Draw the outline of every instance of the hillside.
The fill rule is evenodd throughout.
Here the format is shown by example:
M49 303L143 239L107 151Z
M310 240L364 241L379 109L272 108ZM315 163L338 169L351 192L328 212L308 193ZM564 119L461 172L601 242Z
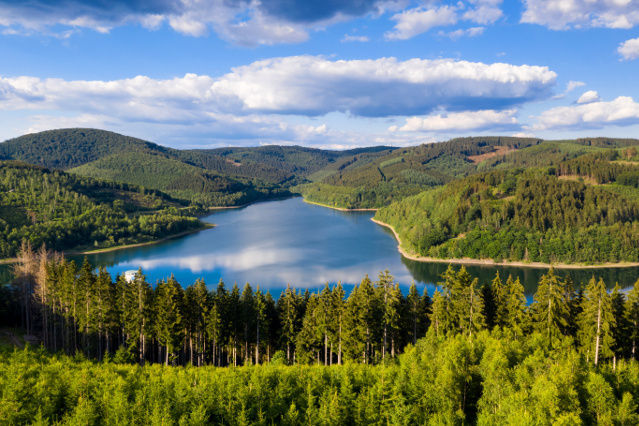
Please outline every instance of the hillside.
M553 141L507 137L470 137L454 139L449 141L395 150L385 155L339 169L328 167L316 174L312 184L302 185L299 190L307 199L336 207L353 208L377 208L386 206L392 202L476 173L499 169L530 168L557 166L566 161L588 154L600 153L613 150L625 158L621 152L639 145L639 140L600 138Z
M93 129L59 129L23 136L0 143L0 159L23 161L30 164L64 170L90 177L117 181L163 191L183 200L214 206L238 205L264 198L275 197L289 194L288 188L308 181L309 176L337 163L357 163L360 157L378 157L393 151L385 146L344 151L332 151L293 146L271 146L244 148L225 148L205 150L179 150L111 132Z
M271 191L279 191L273 185L266 187L246 180L242 181L227 177L218 175L198 167L180 161L176 159L153 153L145 153L127 152L106 156L96 161L68 170L72 173L99 179L125 183L134 183L143 187L160 190L177 198L207 205L233 205L242 204L271 195Z
M540 262L593 263L628 261L639 261L639 199L634 188L616 183L605 185L586 184L583 177L559 175L555 168L540 169L517 169L489 172L454 181L443 187L432 189L394 203L377 211L376 219L393 226L398 233L406 250L419 255L441 258L466 258ZM562 164L561 168L567 168L568 162Z
M26 135L0 143L0 160L18 160L27 163L45 167L65 170L91 162L108 155L127 152L156 152L169 153L170 149L139 139L103 130L74 128L53 130Z
M426 189L442 185L455 179L475 173L482 167L485 162L542 143L542 140L533 139L502 137L456 138L446 142L427 144L409 148L395 150L383 156L336 170L311 184L303 186L301 191L305 197L311 200L335 206L353 208L375 208L387 205L392 201L416 194Z
M125 244L144 242L204 226L201 222L189 215L189 210L165 194L125 184L110 183L11 161L0 161L0 258L14 256L24 238L36 247L46 244L49 248L60 250L75 248L102 248Z

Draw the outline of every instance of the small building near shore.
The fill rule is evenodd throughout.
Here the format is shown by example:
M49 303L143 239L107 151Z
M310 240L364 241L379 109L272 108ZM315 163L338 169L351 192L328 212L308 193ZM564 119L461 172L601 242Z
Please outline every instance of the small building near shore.
M138 272L137 270L129 270L124 272L124 278L126 281L126 282L130 283L134 281L135 277Z

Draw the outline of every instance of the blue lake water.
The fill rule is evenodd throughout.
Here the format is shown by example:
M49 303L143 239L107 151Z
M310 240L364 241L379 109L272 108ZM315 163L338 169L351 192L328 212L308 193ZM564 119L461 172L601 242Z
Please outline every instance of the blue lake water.
M244 208L220 210L202 219L217 227L154 245L87 256L94 266L104 265L114 276L128 270L142 268L149 282L154 283L173 274L184 287L201 277L212 288L222 278L229 288L236 282L241 288L247 282L266 291L277 297L288 284L297 288L315 290L327 283L342 282L348 290L367 274L373 279L381 270L388 269L405 291L413 280L433 291L447 264L415 262L404 258L397 252L397 244L389 230L372 222L373 212L342 212L306 203L300 197L253 204ZM508 274L520 277L529 295L533 293L544 269L488 266L468 266L469 271L483 282L492 279L498 270L504 279ZM616 282L626 289L639 277L639 268L596 269L560 271L561 275L570 274L577 283L588 280L593 275L603 277L610 287ZM82 262L82 257L75 257L76 262Z

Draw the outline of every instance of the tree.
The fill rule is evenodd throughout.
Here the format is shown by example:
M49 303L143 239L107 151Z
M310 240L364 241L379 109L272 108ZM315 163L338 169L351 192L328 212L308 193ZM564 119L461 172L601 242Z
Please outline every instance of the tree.
M183 316L181 311L182 299L182 288L172 275L166 282L160 281L157 286L155 302L155 307L156 315L155 322L156 336L159 343L165 347L165 365L169 365L169 360L175 360L175 349L179 347L183 336Z
M503 302L504 308L504 323L507 328L513 331L516 337L523 337L528 327L529 318L528 317L528 313L526 308L527 302L524 291L524 288L520 281L519 277L514 281L511 276L509 276L506 283L505 298Z
M286 347L287 362L290 364L292 355L291 350L294 344L297 331L298 315L298 303L296 294L288 284L278 301L278 305L282 327L282 337Z
M597 280L593 277L589 282L586 288L585 296L580 321L580 330L579 334L582 347L588 358L593 357L593 361L595 366L597 365L600 357L608 357L613 355L612 349L614 342L612 331L615 324L610 295L607 292L605 284L602 279Z
M553 269L550 269L548 273L542 276L536 292L534 296L534 301L531 307L533 327L542 333L546 337L548 345L553 345L556 340L562 335L562 330L567 326L568 308L562 281L555 274Z
M630 348L630 354L633 359L637 359L637 345L639 342L639 280L637 280L632 288L627 295L625 311L627 320L629 327L628 337Z

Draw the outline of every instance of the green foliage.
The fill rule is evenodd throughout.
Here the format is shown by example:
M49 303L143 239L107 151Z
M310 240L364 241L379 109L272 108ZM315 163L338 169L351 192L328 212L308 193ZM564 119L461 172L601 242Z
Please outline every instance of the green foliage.
M202 227L202 223L190 215L190 209L184 209L170 197L157 191L149 191L131 185L104 182L14 162L0 162L0 258L14 256L23 240L27 240L35 247L43 245L58 250L82 247L100 248L147 241Z
M472 176L400 201L378 211L376 218L393 226L399 234L404 248L413 253L440 258L486 258L498 260L557 262L573 263L635 261L639 260L639 204L633 199L597 186L591 186L576 182L560 180L555 176L532 170L496 171Z

